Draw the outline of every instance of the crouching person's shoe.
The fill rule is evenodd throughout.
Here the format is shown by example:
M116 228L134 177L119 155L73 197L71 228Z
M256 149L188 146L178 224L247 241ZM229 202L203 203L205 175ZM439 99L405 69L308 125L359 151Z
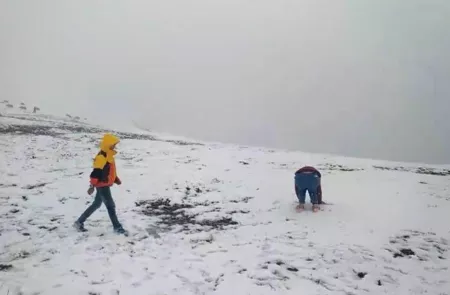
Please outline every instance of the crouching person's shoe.
M296 211L298 212L302 212L304 209L304 204L300 204L296 206Z

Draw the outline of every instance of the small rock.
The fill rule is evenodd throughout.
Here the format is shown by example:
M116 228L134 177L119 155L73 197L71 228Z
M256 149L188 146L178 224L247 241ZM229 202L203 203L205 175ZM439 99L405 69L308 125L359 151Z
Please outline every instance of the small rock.
M244 272L245 272L248 270L245 268L242 269L237 272L240 274L242 274Z
M382 286L381 280L378 280L377 283L378 286Z
M11 213L15 214L16 213L20 212L20 210L15 208L16 209L11 209L10 212Z
M30 253L26 251L22 251L18 253L17 252L16 258L20 258L22 259L26 258L30 256Z
M367 275L367 272L359 272L358 271L357 276L362 279L363 278Z
M29 200L28 199L28 197L26 196L22 196L22 199L25 201Z
M25 233L27 232L21 234L24 236L30 236L30 233Z
M0 271L6 271L10 270L13 266L9 264L0 264Z
M294 272L298 272L298 268L294 267L287 267L286 269L289 271Z

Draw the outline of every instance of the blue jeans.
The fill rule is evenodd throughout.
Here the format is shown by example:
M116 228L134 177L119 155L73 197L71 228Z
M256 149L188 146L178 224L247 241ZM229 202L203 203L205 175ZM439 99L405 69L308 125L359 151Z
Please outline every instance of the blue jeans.
M83 213L79 218L78 221L82 224L101 206L102 202L104 203L106 207L111 221L115 230L123 227L118 220L115 209L115 204L113 199L111 193L110 187L101 187L96 189L97 193L93 202Z
M304 204L306 196L306 191L308 191L310 198L312 204L318 204L318 192L317 190L320 184L320 178L317 174L313 173L299 173L295 175L295 188L296 194L300 204Z

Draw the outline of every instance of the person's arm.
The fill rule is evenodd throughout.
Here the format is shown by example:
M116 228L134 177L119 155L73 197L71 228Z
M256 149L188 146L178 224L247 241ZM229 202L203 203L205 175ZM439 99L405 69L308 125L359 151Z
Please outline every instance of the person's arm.
M90 175L90 184L93 186L97 186L98 184L101 180L103 176L103 169L107 162L106 158L102 155L97 155L94 161L93 168L93 170Z

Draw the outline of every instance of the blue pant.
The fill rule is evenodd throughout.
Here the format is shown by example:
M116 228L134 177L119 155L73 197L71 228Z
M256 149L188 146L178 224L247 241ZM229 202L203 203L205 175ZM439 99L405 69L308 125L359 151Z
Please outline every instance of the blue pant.
M113 199L111 193L110 187L101 187L96 189L97 191L96 196L93 202L83 213L78 220L82 225L88 217L89 218L101 205L103 201L107 209L110 218L113 225L114 229L119 229L123 227L118 220L115 209L115 204Z
M306 191L308 191L310 198L312 204L318 204L318 192L317 190L320 184L320 178L317 174L313 173L299 173L295 175L295 188L296 194L300 204L304 204L306 196Z

